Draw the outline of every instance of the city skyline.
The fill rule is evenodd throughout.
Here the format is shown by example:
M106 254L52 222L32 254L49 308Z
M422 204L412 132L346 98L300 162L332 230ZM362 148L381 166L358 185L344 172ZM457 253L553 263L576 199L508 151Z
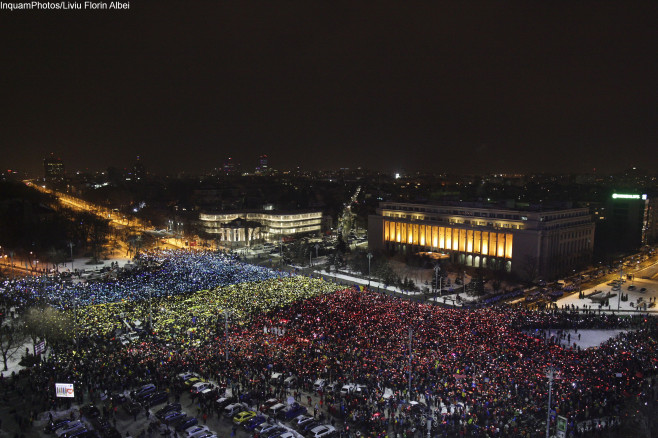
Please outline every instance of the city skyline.
M256 168L259 155L268 154L270 168L319 170L360 167L387 172L486 173L496 172L547 173L616 172L635 166L650 170L658 167L658 154L654 153L658 131L657 90L653 83L658 74L658 61L652 55L658 37L656 5L648 2L609 4L590 2L552 5L476 2L467 7L449 3L421 4L333 2L329 4L298 2L279 4L162 1L157 4L134 3L124 11L0 11L0 23L6 44L2 95L3 169L14 168L41 176L43 159L53 152L72 170L130 167L138 154L153 173L202 173L221 167L229 156L246 169Z

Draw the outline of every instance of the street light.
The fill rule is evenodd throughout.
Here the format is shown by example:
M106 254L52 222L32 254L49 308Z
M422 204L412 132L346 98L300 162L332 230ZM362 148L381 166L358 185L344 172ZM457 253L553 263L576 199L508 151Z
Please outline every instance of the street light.
M371 275L371 260L373 256L372 253L369 252L367 255L368 261L368 287L370 287Z
M546 438L549 438L550 430L550 423L551 405L552 387L553 381L555 377L555 370L553 366L550 366L547 371L546 375L549 381L548 403L547 414L546 434Z
M412 359L412 344L413 334L413 330L410 326L409 331L409 357L408 384L408 400L410 403L411 399L411 381Z
M68 243L68 245L70 249L71 261L72 263L71 268L71 272L75 271L74 270L74 262L72 253L72 249L74 245L70 240Z
M618 297L618 312L620 309L620 302L622 291L621 285L622 285L623 268L623 264L621 265L620 266L620 274L619 281L618 286L619 284Z
M438 274L440 270L440 265L437 263L435 266L434 271L435 269L435 281L434 285L435 293L437 288L438 286L439 288L439 294L441 293L441 289L439 286Z
M224 310L223 314L225 318L225 359L228 365L229 356L228 349L228 318L231 313L229 310Z

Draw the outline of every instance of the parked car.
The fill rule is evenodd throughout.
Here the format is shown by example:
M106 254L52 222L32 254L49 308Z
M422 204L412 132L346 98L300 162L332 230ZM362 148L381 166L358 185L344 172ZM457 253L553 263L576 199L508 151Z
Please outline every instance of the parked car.
M311 430L319 426L320 424L317 420L313 419L312 421L308 422L307 421L304 425L300 426L299 431L300 433L305 434Z
M178 374L178 376L177 376L180 381L185 382L191 378L196 377L196 378L200 378L200 377L197 373L193 372L185 372Z
M236 414L240 412L248 409L248 406L244 403L234 403L229 405L224 408L224 412L226 416L231 417L235 416Z
M190 392L193 394L198 394L202 392L204 390L208 389L212 387L212 384L208 382L201 381L196 383L191 387Z
M71 421L70 419L60 418L62 419L53 419L53 421L47 424L43 431L46 433L52 433L56 430L62 427Z
M640 290L641 293L646 292L647 288L646 290L646 287L642 287Z
M236 398L234 397L221 397L216 400L216 403L219 409L223 409L227 406L231 404L236 402Z
M306 415L301 415L296 418L292 423L293 427L298 430L302 430L302 427L312 421L314 421L314 417Z
M189 387L191 387L195 385L197 383L202 382L202 379L198 377L194 376L184 381L184 384Z
M310 430L306 436L309 438L321 438L333 435L336 431L335 427L328 425L320 425L315 428Z
M163 417L162 422L168 425L171 425L176 424L186 418L187 418L187 416L181 412L177 411L169 412L169 413Z
M261 437L278 426L276 423L270 422L265 422L254 428L254 432L261 436Z
M263 423L267 421L267 417L264 415L258 415L248 420L244 425L245 430L249 431L253 431L256 427Z
M281 402L277 399L275 398L271 398L262 403L260 407L260 411L265 412L272 406Z
M285 411L281 414L284 420L291 420L296 417L307 413L307 411L306 407L302 406L298 403L295 402Z
M343 396L350 394L356 389L356 386L357 385L349 383L351 384L347 384L343 385L340 391L341 395L345 395Z
M62 434L60 438L73 438L78 436L88 431L85 425L81 425L81 426L75 428L63 434Z
M142 399L148 395L153 393L156 392L156 386L153 384L145 384L137 390L132 393L131 392L132 397L134 400L138 400Z
M279 426L275 426L275 428L269 430L262 435L265 438L275 438L288 431L284 428Z
M287 387L293 387L297 385L297 382L298 380L296 376L290 376L285 379L284 380L284 385Z
M195 435L200 433L201 432L209 431L208 427L204 425L197 425L199 424L188 427L184 432L186 437L191 438Z
M256 412L250 410L246 410L238 413L233 418L233 423L237 425L241 425L248 421L256 416Z
M181 432L189 428L198 424L198 422L197 418L193 417L192 417L180 421L176 426L176 431Z
M179 403L170 403L159 409L155 414L155 416L159 419L161 419L165 417L168 413L181 410L181 404Z
M326 381L323 379L317 379L314 383L314 389L317 391L321 390L324 388Z
M54 431L57 436L60 437L65 433L74 429L77 427L83 426L81 421L71 421L67 423L58 428Z
M278 417L279 413L285 411L286 407L286 405L282 403L277 403L269 408L267 412L271 417L276 418Z
M170 395L166 392L162 391L150 395L146 397L143 401L147 406L152 407L163 403L168 402L169 396Z

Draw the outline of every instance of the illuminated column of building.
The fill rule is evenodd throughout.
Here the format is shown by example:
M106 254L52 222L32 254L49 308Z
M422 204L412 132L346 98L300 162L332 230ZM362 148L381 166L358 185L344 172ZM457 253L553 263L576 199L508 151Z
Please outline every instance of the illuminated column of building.
M506 237L506 242L505 257L509 259L513 258L512 257L513 238L513 234L507 234Z
M389 241L390 234L389 233L389 221L384 221L384 241Z
M395 223L396 229L396 234L395 232L396 238L396 242L401 242L401 224L398 222Z
M486 256L488 254L489 234L488 232L482 232L482 238L481 243L482 241L482 247L481 251L482 255Z
M419 225L417 224L413 224L412 227L412 241L413 245L418 245L419 243Z
M425 246L426 244L426 226L424 225L419 225L420 235L419 243L421 246Z
M490 232L489 243L489 251L488 255L492 256L496 256L497 244L497 233L493 232Z
M474 234L474 247L473 252L477 254L481 254L481 248L482 232L480 231L475 231Z
M449 249L448 250L452 249L452 229L446 227L445 230L445 249Z
M474 252L473 241L473 237L474 233L472 229L467 231L466 244L466 250L469 254Z
M455 228L453 228L452 231L452 250L457 251L458 251L459 247L459 229Z
M406 239L406 243L411 244L413 241L413 231L411 223L406 225L407 230Z
M459 251L464 252L466 251L466 230L464 229L459 229Z
M504 257L505 253L505 237L506 235L502 233L498 233L498 244L497 257Z
M439 249L439 227L437 226L433 226L431 227L432 239L432 243L433 249Z

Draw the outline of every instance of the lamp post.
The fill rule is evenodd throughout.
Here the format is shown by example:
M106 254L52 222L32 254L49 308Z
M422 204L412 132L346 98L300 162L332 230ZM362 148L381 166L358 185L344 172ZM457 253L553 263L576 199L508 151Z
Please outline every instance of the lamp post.
M227 310L226 309L223 313L223 314L225 318L225 359L228 365L229 356L228 339L228 318L231 312Z
M548 402L547 415L546 434L546 438L549 438L550 430L550 421L551 405L552 387L553 381L555 377L555 369L551 365L547 371L546 375L549 381Z
M70 240L68 243L68 245L70 249L71 263L72 263L71 268L71 272L75 271L74 270L74 261L72 253L72 249L74 245Z
M409 362L408 367L409 365L408 376L408 391L409 403L411 400L411 384L412 356L412 344L413 330L410 326L409 331Z
M623 264L621 265L620 266L620 274L618 286L619 286L618 295L618 312L620 309L620 302L622 291L621 285L622 285L623 268Z
M440 270L440 265L437 263L435 266L434 271L435 269L435 282L434 284L435 294L438 286L439 287L439 286L438 274ZM439 295L441 290L440 288L439 288Z
M371 260L373 256L372 253L369 252L367 255L368 261L368 288L370 288L371 274Z
M11 261L11 266L12 278L12 282L14 279L14 265L13 261L14 251L12 250L10 250L9 253Z

